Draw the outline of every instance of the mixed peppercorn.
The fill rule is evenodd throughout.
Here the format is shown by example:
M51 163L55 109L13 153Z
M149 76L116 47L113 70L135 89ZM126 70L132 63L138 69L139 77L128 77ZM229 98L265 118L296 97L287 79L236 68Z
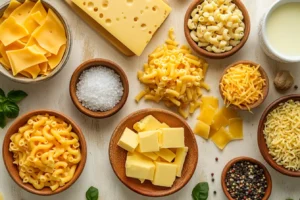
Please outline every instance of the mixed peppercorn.
M228 191L232 198L236 200L260 200L264 197L267 187L267 182L266 178L264 174L264 170L258 165L247 161L243 161L233 164L229 170L226 175L225 183Z

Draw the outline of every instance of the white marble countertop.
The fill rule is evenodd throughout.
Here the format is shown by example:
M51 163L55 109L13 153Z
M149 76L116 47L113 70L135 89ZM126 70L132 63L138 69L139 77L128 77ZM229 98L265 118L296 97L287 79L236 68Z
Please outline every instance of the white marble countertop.
M164 107L150 102L141 101L138 105L134 102L134 97L142 87L136 77L137 70L142 68L143 63L147 61L147 55L157 46L163 43L167 36L167 32L170 27L174 27L177 39L182 44L187 43L183 32L183 17L191 0L168 0L173 10L171 15L159 30L144 52L142 56L129 58L124 56L97 34L79 18L60 0L49 0L64 16L72 29L73 39L73 46L70 59L64 69L51 80L31 85L24 85L13 82L2 76L0 78L0 87L7 91L14 89L22 89L30 95L20 103L20 115L35 109L53 109L64 113L74 119L81 128L85 135L88 147L88 159L84 170L77 182L66 191L54 196L46 197L37 196L27 192L17 186L8 174L1 158L0 163L0 190L3 194L5 200L81 200L85 199L85 192L92 185L100 189L100 200L141 200L152 199L135 193L122 184L115 175L111 167L108 156L108 146L112 132L121 119L132 112L142 108L157 107ZM263 162L271 173L273 182L273 191L270 200L284 200L289 197L298 200L300 196L299 179L282 175L269 166L262 157L259 151L257 143L257 125L264 108L274 100L283 95L277 92L271 83L269 95L265 103L251 113L242 113L244 120L244 140L230 143L223 152L219 151L211 141L206 141L199 137L197 139L199 150L199 162L194 175L188 184L180 191L168 197L158 198L164 200L186 200L191 199L191 193L194 186L201 181L207 181L210 185L210 191L209 200L221 200L226 199L221 189L220 178L222 170L226 163L233 158L239 156L249 156ZM80 113L75 107L70 99L68 87L70 78L75 68L84 61L93 58L104 58L112 60L122 66L128 76L130 84L130 93L126 104L120 112L110 118L99 120L90 118ZM278 63L266 57L260 48L257 35L259 22L264 12L276 0L243 0L250 13L252 25L249 39L245 46L236 54L228 59L220 60L207 60L210 66L206 80L213 90L208 94L220 97L218 89L218 82L221 71L229 64L242 59L252 60L262 65L267 72L271 82L278 69L289 69L296 78L296 84L300 85L300 81L297 77L300 73L300 64L284 64ZM6 131L12 122L11 120L4 130L0 130L0 143L1 147ZM193 117L190 117L188 121L191 127L195 126L197 112ZM285 94L299 93L300 89L296 90L292 89ZM215 183L211 182L211 173L215 173ZM219 157L219 162L215 162L215 157ZM1 5L7 0L0 0ZM213 195L214 189L218 194ZM0 148L0 155L2 155L2 148Z

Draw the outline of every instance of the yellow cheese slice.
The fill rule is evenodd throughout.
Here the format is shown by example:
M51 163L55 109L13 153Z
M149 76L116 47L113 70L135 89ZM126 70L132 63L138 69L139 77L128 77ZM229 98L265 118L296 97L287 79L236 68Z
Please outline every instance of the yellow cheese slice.
M51 70L52 70L57 67L59 63L60 63L62 58L64 55L66 47L66 45L62 45L57 55L53 55L49 57L48 58L48 62Z
M25 47L25 44L18 40L18 41L15 42L5 47L1 42L0 45L0 53L3 57L3 63L6 67L10 69L11 68L10 63L8 57L6 53L7 51L21 49Z
M36 13L39 12L42 17L45 18L47 17L47 12L41 1L42 0L38 0L35 4L31 11L30 12L31 15Z
M6 70L10 70L11 68L9 64L10 63L6 63L8 62L2 57L0 59L0 63Z
M210 126L203 122L199 120L198 120L194 129L194 133L200 136L205 139L208 139L209 137L210 130Z
M29 46L31 47L25 47L24 49L18 50L8 51L7 53L13 73L14 76L18 74L20 72L30 67L47 61L47 58L42 54L37 53L33 46Z
M2 24L6 19L7 18L1 17L0 20L0 24Z
M215 133L211 138L211 139L219 149L223 150L229 142L233 140L233 138L227 130L223 127L221 127L220 130Z
M2 17L4 18L8 18L14 10L20 6L21 6L21 3L19 1L15 0L11 0L7 8L4 12Z
M34 7L35 3L29 0L26 0L24 3L13 11L10 16L14 17L19 24L23 24L23 23L30 14L31 9Z
M34 6L31 10L29 14L26 19L25 18L24 24L27 30L31 33L44 22L47 16L47 13L45 9L40 0L34 5ZM32 14L35 14L38 13L38 16Z
M25 71L21 71L20 74L28 78L32 78L32 75L29 73Z
M37 11L39 12L36 12L30 15L32 19L36 21L36 23L39 23L37 24L42 25L45 21L46 18L40 13L42 12Z
M243 139L243 120L240 118L233 118L229 120L229 131L233 138L234 139L238 140Z
M203 96L201 99L200 109L202 110L205 106L210 105L215 108L218 109L219 105L219 101L218 98L211 96Z
M227 118L225 116L222 109L221 109L217 111L213 119L213 125L212 123L211 128L216 129L214 130L218 130L222 127L224 127L228 126L229 122Z
M48 63L46 62L42 63L39 64L40 72L43 76L44 75L47 73L48 67Z
M223 107L221 110L221 111L223 114L228 120L232 118L238 118L239 116L238 112L236 110L229 108Z
M31 16L30 14L25 20L24 23L23 21L24 26L29 33L31 34L35 29L39 27L39 25Z
M25 27L17 23L17 22L14 17L8 17L0 26L0 41L6 46L28 35L29 34Z
M197 119L202 121L208 125L211 125L213 123L213 119L215 115L215 113L217 109L211 106L212 105L208 105L204 107L203 108L200 113L199 117Z
M49 51L47 51L41 47L34 37L30 37L30 38L27 43L26 46L26 47L30 46L34 46L35 50L42 54L46 55L48 52Z
M63 25L59 19L51 9L49 9L48 14L45 21L43 25L38 28L37 31L32 34L35 38L41 47L42 47L49 52L53 54L57 55L61 46L65 44L66 44L67 39L66 38L65 30L63 26Z
M35 66L30 67L24 70L26 72L30 74L33 79L37 78L38 74L39 76L40 70L39 65L35 65Z

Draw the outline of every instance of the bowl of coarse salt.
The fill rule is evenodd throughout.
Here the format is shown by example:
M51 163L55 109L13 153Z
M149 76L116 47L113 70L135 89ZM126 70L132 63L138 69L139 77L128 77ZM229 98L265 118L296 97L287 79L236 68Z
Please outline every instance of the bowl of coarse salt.
M115 63L111 61L103 59L93 59L85 62L80 65L74 72L71 78L69 87L70 93L71 98L75 106L84 114L91 117L96 118L105 118L111 116L119 111L123 107L126 102L128 96L129 90L129 86L127 77L124 71Z

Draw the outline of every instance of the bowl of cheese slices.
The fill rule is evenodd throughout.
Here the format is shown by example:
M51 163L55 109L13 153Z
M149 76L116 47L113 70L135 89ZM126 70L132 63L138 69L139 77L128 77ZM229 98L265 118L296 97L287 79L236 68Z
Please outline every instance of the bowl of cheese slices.
M64 67L69 57L71 46L71 39L70 30L66 22L58 11L48 2L39 0L11 0L0 6L0 73L12 80L23 83L30 83L42 81L54 76Z
M177 115L171 112L159 109L144 109L135 112L124 118L116 128L111 138L109 149L109 156L112 167L115 173L122 183L132 190L140 194L147 196L158 197L172 194L183 188L191 178L194 173L198 160L198 147L193 132L185 121Z

